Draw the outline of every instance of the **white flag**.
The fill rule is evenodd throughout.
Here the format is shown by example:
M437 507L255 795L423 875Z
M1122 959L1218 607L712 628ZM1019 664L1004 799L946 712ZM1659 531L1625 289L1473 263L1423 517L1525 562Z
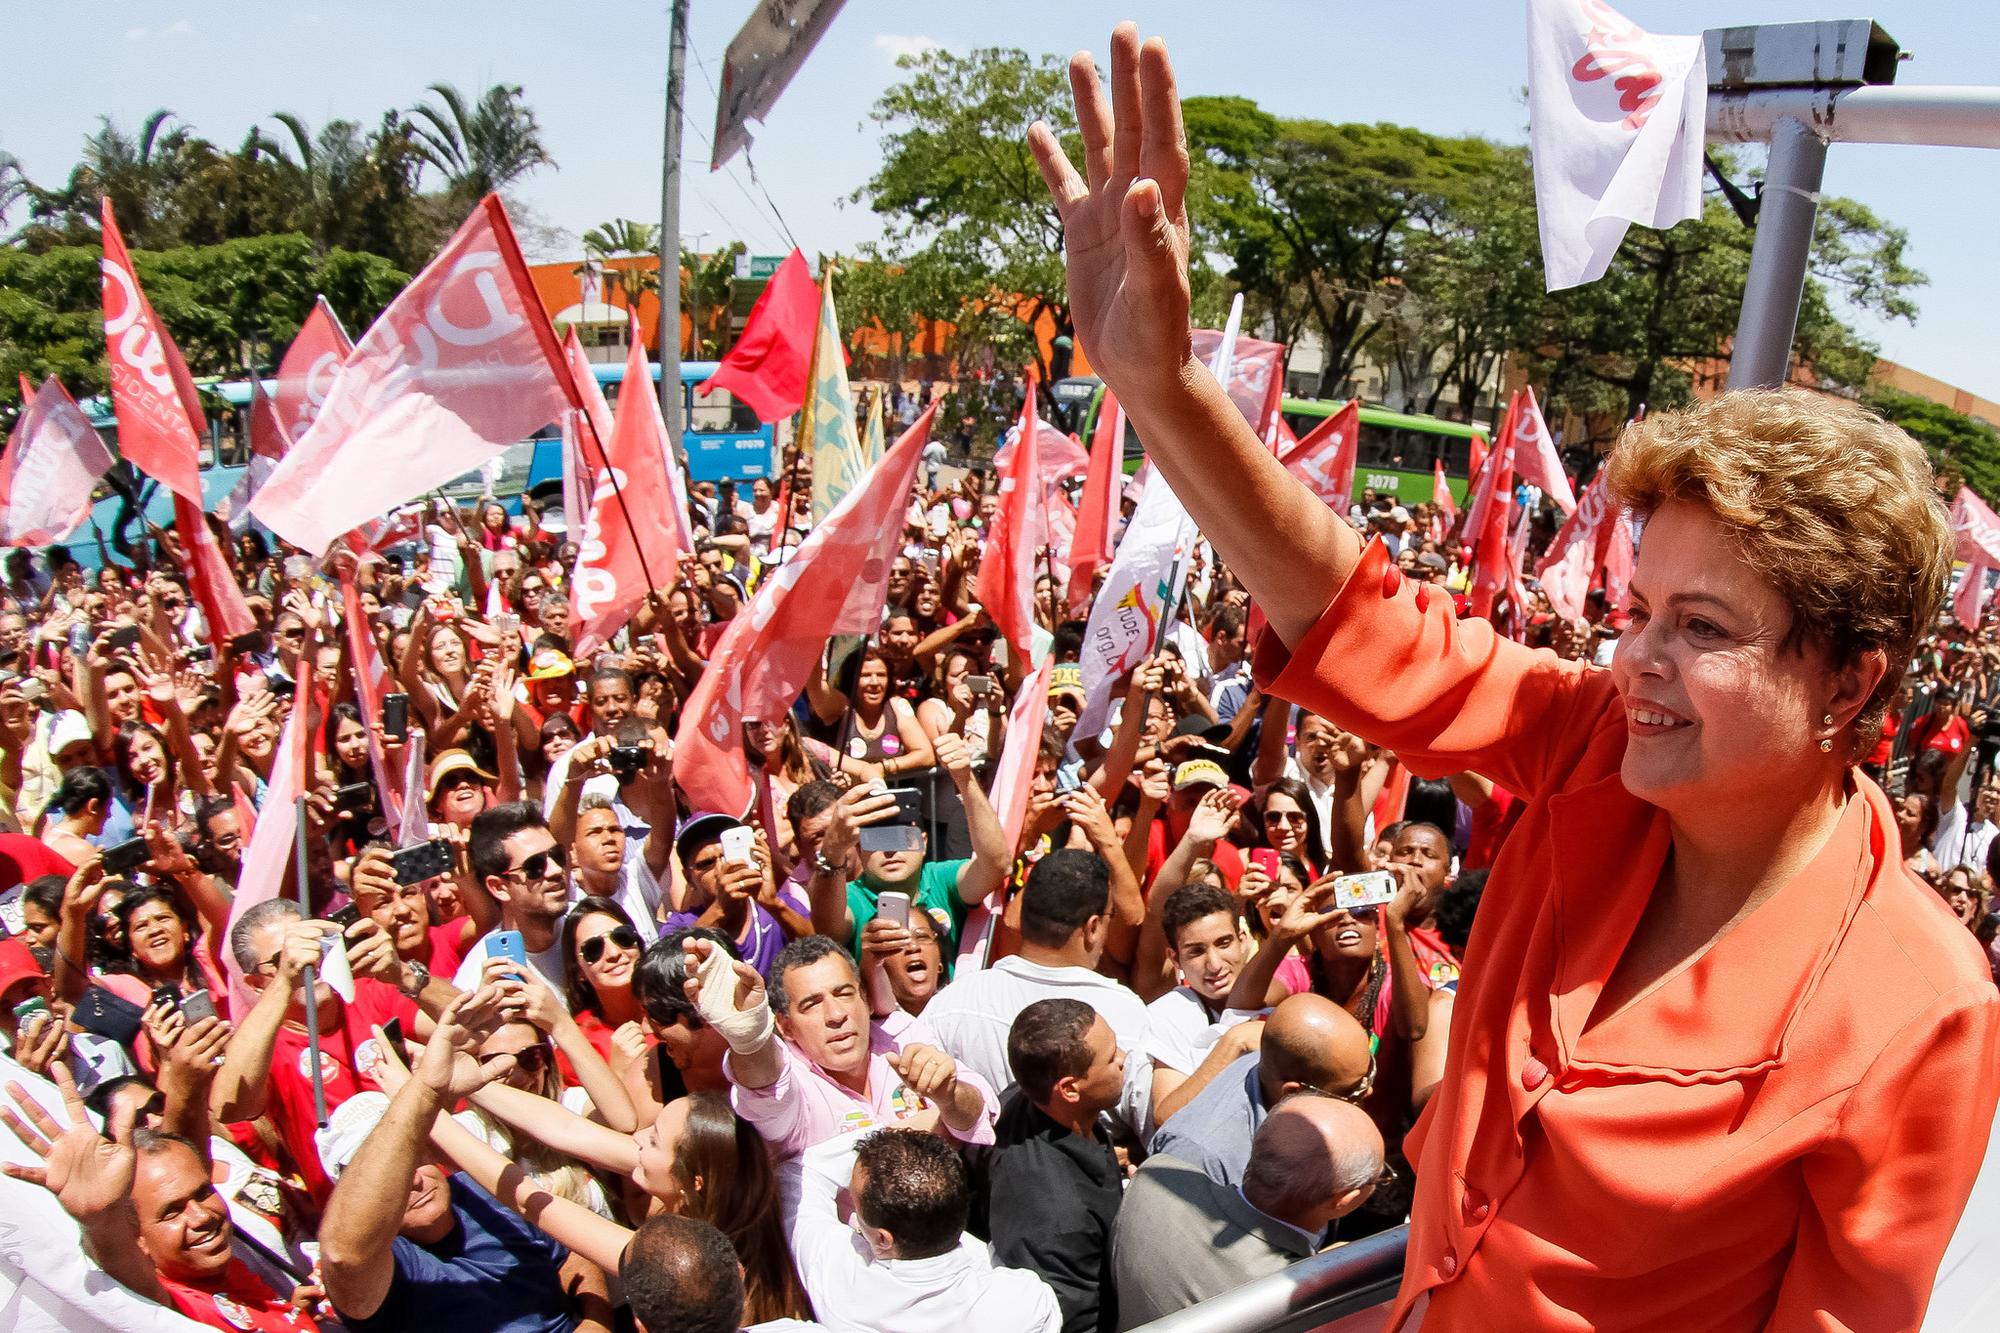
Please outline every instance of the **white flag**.
M1700 215L1707 80L1702 36L1655 36L1636 26L1600 0L1528 0L1531 144L1547 289L1553 291L1591 282L1602 276L1632 222L1661 229Z
M11 546L41 545L63 540L89 517L94 485L113 464L112 456L93 426L61 384L52 376L31 394L23 377L23 407L0 457L0 544Z

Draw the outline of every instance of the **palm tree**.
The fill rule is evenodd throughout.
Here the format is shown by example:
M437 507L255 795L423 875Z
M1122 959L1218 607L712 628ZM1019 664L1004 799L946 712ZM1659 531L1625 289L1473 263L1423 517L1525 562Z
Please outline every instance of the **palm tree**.
M336 120L327 123L315 136L299 115L279 111L271 117L286 132L282 138L265 133L261 126L253 127L243 146L243 155L275 163L291 181L292 226L311 237L323 249L339 243L340 223L346 198L366 164L369 148L356 121Z
M628 219L616 219L592 228L583 234L582 241L587 257L600 263L608 258L657 254L658 227ZM659 286L658 270L628 265L609 270L624 296L627 310L636 310L639 297L648 292L657 293Z
M17 157L10 153L0 151L0 224L4 224L7 215L13 206L31 193L32 188Z
M428 87L443 106L422 103L410 110L411 123L425 161L446 176L448 191L468 207L485 194L504 189L538 168L556 165L542 143L539 125L519 85L494 84L476 103L471 103L450 83L437 83Z
M213 149L183 124L171 124L179 119L172 110L157 109L146 118L136 136L126 134L107 117L100 117L100 129L85 139L83 152L63 191L49 200L53 212L95 216L99 199L110 197L129 243L142 246L172 243L178 220L166 216L171 195L196 159L212 155Z

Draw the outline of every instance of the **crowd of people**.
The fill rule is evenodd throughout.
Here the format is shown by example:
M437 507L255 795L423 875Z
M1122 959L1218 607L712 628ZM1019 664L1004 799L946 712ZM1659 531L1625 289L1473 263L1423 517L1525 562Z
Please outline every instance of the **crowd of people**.
M232 549L259 632L215 645L163 534L135 566L11 552L0 622L0 761L7 932L0 955L15 1178L43 1185L81 1228L88 1258L128 1291L220 1328L409 1328L434 1315L474 1329L813 1327L1127 1329L1408 1217L1414 1183L1402 1141L1442 1076L1459 976L1486 873L1522 810L1518 795L1471 771L1433 778L1256 683L1245 592L1208 550L1157 650L1120 681L1106 728L1084 735L1079 622L1052 578L1037 599L1056 657L1025 824L1011 840L987 793L1027 673L970 595L993 486L971 473L916 488L877 636L827 656L790 714L743 728L759 796L747 811L695 811L675 784L671 734L718 636L797 542L766 484L694 488L700 550L606 651L572 657L563 536L495 501L433 514L426 542L325 566L247 534ZM1938 627L1914 662L1869 770L1893 791L1906 862L1988 946L2000 806L2000 650L1992 628ZM1408 580L1462 603L1461 554L1426 508L1363 494L1348 515ZM251 868L246 854L296 709L311 753L302 847ZM1556 617L1531 582L1517 632L1556 658L1610 660L1629 615L1595 597L1588 622ZM374 726L364 719L357 640L393 675Z

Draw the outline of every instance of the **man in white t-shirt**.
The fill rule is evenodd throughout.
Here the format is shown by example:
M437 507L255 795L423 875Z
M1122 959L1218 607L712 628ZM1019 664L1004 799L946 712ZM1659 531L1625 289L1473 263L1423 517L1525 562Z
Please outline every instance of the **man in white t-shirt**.
M1015 1019L1029 1004L1048 997L1082 1000L1105 1018L1122 1050L1141 1050L1147 1035L1147 1008L1134 991L1096 971L1109 929L1109 868L1101 857L1089 852L1064 848L1044 856L1031 871L1021 897L1021 952L983 971L960 975L931 999L922 1016L944 1052L984 1077L1004 1098L1015 1082L1008 1056L1008 1037ZM1137 1060L1127 1062L1126 1091L1115 1118L1134 1134L1146 1133L1150 1085Z
M1230 991L1250 951L1250 940L1230 896L1207 883L1191 883L1171 892L1163 906L1162 923L1169 953L1179 968L1183 983L1148 1004L1146 1061L1151 1067L1151 1099L1155 1117L1161 1116L1161 1105L1194 1073L1221 1035Z

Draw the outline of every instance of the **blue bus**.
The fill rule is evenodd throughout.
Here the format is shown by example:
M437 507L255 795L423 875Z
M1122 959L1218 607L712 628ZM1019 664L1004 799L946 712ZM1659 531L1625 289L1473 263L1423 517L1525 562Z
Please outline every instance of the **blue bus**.
M717 362L683 362L683 442L690 479L697 482L748 481L776 474L775 431L726 391L702 397L694 392L719 367ZM163 487L121 464L100 486L90 522L63 543L87 569L99 564L92 523L110 540L122 522L129 541L144 539L143 521L169 527L172 520L171 498ZM212 511L236 486L249 460L247 407L251 398L250 380L198 379L203 394L228 406L228 413L210 415L199 458L205 505ZM559 427L553 423L532 437L508 448L501 456L501 473L493 492L518 514L524 494L544 507L560 507L562 496L562 447ZM79 404L116 452L116 422L108 396L95 396ZM624 380L625 361L593 363L593 376L614 405ZM484 478L475 470L440 488L451 499L467 503L485 492ZM660 366L650 365L655 385L660 377ZM267 379L264 391L273 392L276 385Z

